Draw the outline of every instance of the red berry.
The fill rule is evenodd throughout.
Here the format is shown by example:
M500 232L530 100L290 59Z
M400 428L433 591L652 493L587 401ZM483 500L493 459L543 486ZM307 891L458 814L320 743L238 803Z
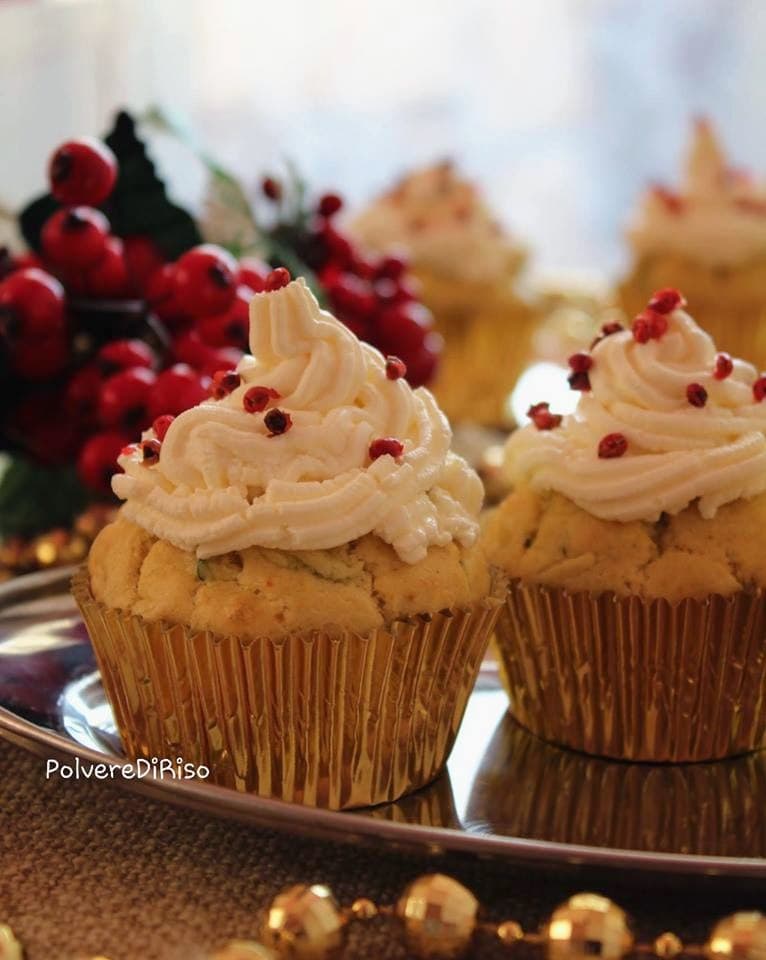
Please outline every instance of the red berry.
M152 466L159 462L161 449L161 441L157 439L148 439L141 442L140 446L141 454L141 462L143 466Z
M42 389L28 394L12 408L11 415L4 426L9 436L13 437L37 462L43 465L56 465L70 463L75 458L82 439L82 422L69 417L52 416L50 412L62 409L64 399L59 392Z
M336 194L332 193L327 193L320 198L318 205L318 211L320 215L326 218L332 217L342 208L343 204L342 198Z
M273 201L279 201L282 196L282 187L279 181L272 177L266 177L262 179L261 188L264 195L269 199Z
M201 374L212 377L217 371L236 368L243 356L243 351L233 347L223 347L221 348L207 348L209 352L207 357L202 364L196 367Z
M623 456L627 450L628 444L626 437L620 433L612 433L604 436L599 443L598 448L598 457L604 459L618 458Z
M349 273L342 273L328 290L328 294L335 309L343 320L349 317L369 318L377 308L377 302L368 282Z
M155 418L152 424L152 428L157 438L160 442L163 441L168 430L175 417L169 414L165 414Z
M235 346L243 350L248 347L249 339L249 305L252 295L249 288L240 286L232 303L226 311L220 314L204 317L198 321L196 328L202 341L210 346L216 347Z
M188 251L179 258L175 265L173 280L173 292L181 312L193 317L199 317L223 312L228 309L235 297L237 266L235 259L223 248L213 244L203 244Z
M150 280L154 274L164 266L165 258L153 240L146 236L138 235L130 235L123 238L124 257L130 284L131 292L138 295L144 295Z
M138 339L124 339L111 341L102 346L98 352L97 357L98 366L103 376L110 376L119 371L137 367L144 367L148 369L153 369L157 363L156 353L143 341Z
M733 361L729 354L725 353L719 353L716 357L713 374L714 378L718 380L726 379L732 372L733 368Z
M111 477L120 470L116 461L130 438L125 434L115 431L105 431L96 434L86 441L80 452L77 463L78 475L85 486L98 493L111 494Z
M27 252L22 254L18 254L13 257L12 271L21 270L28 268L35 268L44 269L43 261L35 254L30 252Z
M292 426L292 419L289 413L276 408L272 408L264 415L264 423L269 431L269 436L272 437L286 433Z
M591 387L589 376L587 372L574 372L568 376L567 380L570 387L573 390L585 392L589 391Z
M700 408L705 406L708 396L706 389L700 384L695 382L688 385L686 389L686 396L688 401L692 406Z
M0 283L0 336L4 333L12 337L43 337L63 333L66 328L66 321L64 305L65 292L61 284L47 272L36 268L26 268L13 273Z
M635 340L639 343L643 344L648 343L651 338L651 328L647 320L640 315L632 322L632 333Z
M683 308L687 305L687 301L677 289L671 288L664 288L654 293L648 304L648 310L661 314L667 314L679 308Z
M258 259L251 257L240 259L237 277L237 284L248 287L255 293L264 292L266 279L271 270L268 264Z
M404 444L396 438L380 438L371 442L369 449L369 455L371 460L375 460L384 455L389 455L396 459L402 456L404 449Z
M68 267L83 267L94 264L104 255L109 235L109 221L100 211L84 206L72 208L64 208L54 213L45 223L41 232L41 243L45 256L55 263Z
M759 403L763 401L764 397L766 397L766 376L762 375L754 382L752 390L755 401Z
M240 386L241 382L241 376L234 370L220 370L213 374L211 388L211 395L216 399L222 399L230 394Z
M404 258L397 256L390 255L383 258L380 262L377 269L377 276L382 279L398 280L407 268L407 263Z
M331 261L344 268L350 267L354 258L354 248L348 238L334 227L329 220L323 220L318 234L325 246Z
M439 334L429 333L426 337L423 347L408 357L407 364L407 378L410 385L414 388L428 384L433 378L437 369L443 341Z
M154 417L149 411L150 399L158 379L154 373L144 367L135 367L118 372L104 381L101 389L99 405L100 419L105 426L120 426L132 431L146 428Z
M96 363L91 363L76 371L69 380L65 388L64 399L64 408L68 418L83 422L88 425L95 421L95 417L102 381L101 371Z
M55 151L49 162L48 172L52 195L63 204L83 204L91 206L98 206L110 195L116 182L118 170L116 157L105 143L90 137L85 137L64 143Z
M145 293L146 299L154 314L161 319L170 323L184 317L185 313L175 295L175 264L166 264L152 274L146 286Z
M172 345L172 354L176 361L187 364L196 369L201 369L209 362L213 352L212 348L203 343L197 331L193 329L180 334L174 338ZM219 365L216 369L221 369Z
M405 303L383 309L378 316L377 333L382 351L398 355L402 354L408 358L408 367L411 371L410 357L422 347L426 336L432 325L432 317L429 311L418 303Z
M115 237L109 237L106 242L105 250L101 258L94 264L85 270L83 281L88 296L95 298L118 298L126 296L129 288L129 279L122 241Z
M265 290L271 292L275 291L287 286L291 281L291 276L289 271L282 266L271 271L267 276L265 282Z
M264 386L253 386L247 390L243 397L243 406L246 412L251 413L255 413L263 411L272 400L277 400L281 398L279 393L272 388Z
M538 430L551 430L560 425L562 421L562 415L550 413L548 402L543 402L532 405L527 412L527 416L531 419L533 423Z
M385 365L386 375L389 380L396 380L406 376L407 372L407 367L402 360L395 356L387 356L385 360Z
M579 352L570 356L567 363L574 373L585 373L590 370L593 364L593 358L587 353Z
M160 373L149 397L149 411L151 420L163 414L177 415L199 404L209 396L210 378L199 374L186 364L178 363Z

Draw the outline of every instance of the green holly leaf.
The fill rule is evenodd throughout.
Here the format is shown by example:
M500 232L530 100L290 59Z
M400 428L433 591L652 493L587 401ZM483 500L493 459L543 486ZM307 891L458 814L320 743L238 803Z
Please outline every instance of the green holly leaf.
M143 235L153 240L168 259L175 259L187 250L201 242L201 237L192 214L170 201L163 182L157 174L143 140L138 136L134 119L126 110L117 114L113 128L104 139L117 157L119 168L118 180L112 193L101 208L108 218L116 236ZM40 234L45 221L61 206L49 193L33 201L22 210L19 216L20 229L27 244L32 250L40 251Z
M90 496L79 480L74 467L43 467L20 455L10 455L0 471L0 538L16 535L33 536L56 527L71 527L75 517L86 508Z

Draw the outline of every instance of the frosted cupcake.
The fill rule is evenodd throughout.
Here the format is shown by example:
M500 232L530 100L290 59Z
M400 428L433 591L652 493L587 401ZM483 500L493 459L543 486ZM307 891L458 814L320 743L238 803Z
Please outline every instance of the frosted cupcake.
M766 384L752 365L717 352L713 342L683 309L684 301L675 290L663 290L629 330L614 330L601 337L590 351L571 358L582 394L575 413L562 419L541 403L531 410L532 423L509 438L505 463L514 491L487 522L485 544L489 557L511 576L511 589L496 633L516 718L544 739L592 753L633 760L684 761L712 759L756 749L764 739L766 684L766 557L761 545L766 513Z
M630 317L640 310L654 290L669 285L683 288L694 307L695 316L723 350L748 358L759 367L766 366L766 288L763 278L766 267L766 190L744 171L731 169L709 122L700 119L695 126L694 136L686 163L686 177L678 193L658 186L648 192L628 233L633 256L633 266L617 292L621 305Z
M127 754L177 758L211 767L216 782L272 797L337 808L389 801L434 779L446 761L497 613L486 563L476 544L482 493L477 475L450 450L451 430L428 390L409 388L400 361L388 361L320 307L305 283L277 270L251 304L250 350L237 370L215 375L215 398L156 426L122 454L113 489L125 501L117 521L100 534L75 587Z
M528 355L536 313L517 289L518 276L527 256L523 249L511 239L491 213L474 185L459 176L452 163L446 162L409 174L387 193L379 197L350 227L367 248L382 253L405 251L415 275L422 285L421 298L433 313L446 345L434 391L449 418L503 426L508 420L505 399Z

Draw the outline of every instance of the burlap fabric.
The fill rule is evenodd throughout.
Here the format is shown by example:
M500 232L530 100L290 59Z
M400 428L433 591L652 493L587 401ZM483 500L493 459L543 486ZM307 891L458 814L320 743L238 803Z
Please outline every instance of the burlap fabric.
M515 918L531 930L562 900L577 890L595 889L614 898L635 917L638 934L650 938L669 928L690 940L703 938L713 919L739 908L764 909L766 885L726 881L689 881L567 869L540 871L452 856L432 859L405 853L316 842L253 828L197 814L132 795L108 783L45 780L43 760L0 741L0 919L10 924L26 947L27 960L78 960L100 954L114 960L204 960L210 950L231 938L256 934L266 904L283 886L298 882L328 881L343 904L363 894L381 902L393 902L409 878L437 869L453 874L477 893L488 919ZM402 960L409 955L391 921L379 920L353 928L343 958ZM480 935L470 958L541 957L531 948L508 950Z

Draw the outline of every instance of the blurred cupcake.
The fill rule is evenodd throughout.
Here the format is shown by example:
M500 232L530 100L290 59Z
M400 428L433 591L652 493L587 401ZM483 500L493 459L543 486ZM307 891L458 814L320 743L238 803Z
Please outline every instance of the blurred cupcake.
M375 202L350 225L353 233L371 250L383 253L403 251L410 260L412 270L422 286L421 298L435 316L437 328L445 338L445 349L434 391L445 412L454 421L464 420L501 426L510 421L505 398L528 357L536 313L517 289L517 280L527 253L509 237L487 208L475 185L461 178L449 161L409 174Z
M485 544L489 558L513 579L496 634L516 718L544 739L592 753L633 760L684 761L713 759L758 748L766 727L766 558L761 544L766 515L766 384L750 364L717 353L713 342L682 309L685 302L675 290L659 292L631 330L613 330L599 338L590 351L570 358L582 395L573 415L559 418L543 402L531 410L532 423L511 436L506 448L506 466L515 490L486 522Z
M400 361L388 361L320 307L302 279L291 283L286 271L275 271L251 304L251 352L235 370L215 375L215 398L156 426L122 454L114 491L125 501L118 520L101 533L73 587L88 627L126 751L132 757L170 757L210 767L215 782L271 797L338 808L390 801L433 780L446 761L496 617L487 565L475 543L482 490L476 474L450 450L450 429L429 391L409 387Z
M638 312L654 290L668 285L683 288L694 307L695 316L722 349L749 359L760 368L766 366L766 285L763 280L766 265L766 190L745 171L730 168L709 121L700 120L695 123L694 136L687 159L685 181L678 193L659 186L650 189L628 233L633 255L633 266L618 290L619 302L630 317Z

